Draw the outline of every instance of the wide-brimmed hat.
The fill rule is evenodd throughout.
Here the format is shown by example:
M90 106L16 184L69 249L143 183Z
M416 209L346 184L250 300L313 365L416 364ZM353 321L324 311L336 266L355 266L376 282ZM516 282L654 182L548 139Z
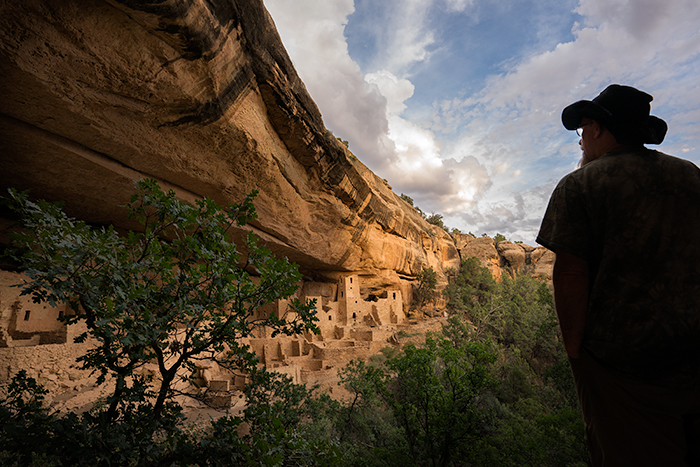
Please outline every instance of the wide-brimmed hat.
M664 139L667 129L666 121L650 115L650 103L654 98L650 95L633 87L614 84L609 86L599 95L591 101L583 100L574 103L566 107L562 113L562 121L567 130L574 130L580 126L581 118L586 117L598 121L615 137L618 143L627 145L636 144L660 144Z

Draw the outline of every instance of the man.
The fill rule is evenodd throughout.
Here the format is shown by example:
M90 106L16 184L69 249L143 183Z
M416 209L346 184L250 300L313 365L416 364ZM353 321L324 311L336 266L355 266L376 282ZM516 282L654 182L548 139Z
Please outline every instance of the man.
M700 235L700 170L693 163L645 148L644 144L661 144L667 131L666 122L649 114L652 96L629 86L611 85L592 101L581 100L565 108L561 118L566 129L579 131L582 154L581 167L562 179L552 195L536 241L557 253L553 277L556 307L566 350L569 356L585 424L591 458L595 466L665 466L700 465Z

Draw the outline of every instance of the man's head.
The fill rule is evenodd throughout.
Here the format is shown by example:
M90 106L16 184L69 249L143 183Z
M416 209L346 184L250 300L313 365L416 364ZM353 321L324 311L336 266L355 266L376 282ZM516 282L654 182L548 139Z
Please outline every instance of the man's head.
M612 150L619 146L614 136L599 121L583 116L577 129L580 139L579 143L582 151L582 157L578 165L582 167L591 162L597 159L607 152Z
M591 120L595 121L610 133L618 144L631 146L647 144L660 144L664 139L667 129L666 122L654 116L650 116L650 103L654 97L648 94L629 86L613 84L609 86L599 95L591 101L583 100L574 103L565 108L562 113L562 121L567 130L575 130L581 127L584 122Z

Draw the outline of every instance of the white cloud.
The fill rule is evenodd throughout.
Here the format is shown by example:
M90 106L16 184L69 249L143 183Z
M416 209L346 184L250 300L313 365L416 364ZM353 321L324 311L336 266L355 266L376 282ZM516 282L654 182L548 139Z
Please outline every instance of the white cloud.
M696 79L700 74L700 2L692 0L581 0L575 11L582 19L572 30L572 40L528 56L512 58L505 73L491 76L479 92L434 103L434 119L431 127L402 117L411 96L417 92L408 72L417 64L430 64L431 55L442 46L426 21L433 7L461 13L477 6L472 0L391 0L392 17L375 32L378 46L370 73L366 77L349 55L344 29L354 8L352 0L265 0L300 75L322 112L327 127L350 142L350 149L381 177L387 178L397 191L409 194L424 211L444 213L447 225L478 233L502 233L532 243L549 195L557 180L573 168L580 155L576 137L562 128L560 118L562 108L575 100L593 98L609 83L631 84L653 94L652 112L669 122L669 136L661 149L700 162L700 82Z
M461 12L470 7L474 4L474 0L446 0L446 4L449 11Z
M368 83L376 85L379 89L380 93L387 99L387 111L389 114L399 116L407 106L403 103L412 96L415 88L409 80L398 78L390 72L385 70L380 70L376 72L366 74L364 78Z
M321 111L326 125L337 136L349 141L351 150L359 156L371 167L382 167L395 158L393 144L388 137L388 121L386 115L386 99L376 87L366 82L359 66L350 57L343 32L348 16L354 11L353 0L325 0L321 2L314 0L266 0L265 5L270 12L296 69Z
M384 53L380 53L378 57L379 68L387 69L395 73L403 73L414 63L429 59L431 46L435 43L435 34L426 26L426 18L429 10L435 0L403 0L394 4L391 19L391 24L386 28L391 33L388 35Z
M321 10L313 10L318 1L306 0L266 0L266 5L276 22L277 27L301 77L322 112L326 125L338 135L349 141L350 149L382 177L391 177L391 183L397 191L411 193L419 206L426 211L445 212L472 208L491 183L486 169L474 158L461 154L459 160L452 159L442 160L440 146L431 131L400 117L406 106L404 102L413 95L414 87L410 81L384 69L362 76L359 67L349 56L343 33L343 26L352 10L352 2L338 1L323 3ZM395 20L403 23L391 40L387 53L394 58L387 64L387 68L402 69L414 62L426 59L428 53L426 49L432 42L432 34L425 33L423 24L426 11L431 2L413 0L402 3Z
M451 100L435 107L437 120L436 129L465 127L447 152L466 147L497 176L516 164L521 168L512 174L523 180L557 179L570 170L580 154L575 137L568 138L560 122L562 108L578 99L592 99L607 85L614 82L634 85L653 94L652 113L666 119L670 126L668 142L661 149L673 153L695 146L700 134L700 86L696 78L700 73L698 61L700 42L697 25L700 20L700 3L681 0L667 2L639 1L582 0L578 12L585 16L585 25L575 28L575 41L560 44L553 50L524 59L504 75L493 76L481 92L460 101ZM527 241L533 241L539 223L534 221L544 212L547 197L526 197L518 201L519 192L501 178L495 178L493 189L487 193L475 210L462 216L467 225L478 225L479 229L498 229L521 232ZM689 150L683 155L699 162L698 150ZM537 217L527 222L533 212Z

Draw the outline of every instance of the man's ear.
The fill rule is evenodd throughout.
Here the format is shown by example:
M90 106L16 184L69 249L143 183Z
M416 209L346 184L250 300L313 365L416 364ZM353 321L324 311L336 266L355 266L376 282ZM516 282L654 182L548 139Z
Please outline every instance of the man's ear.
M606 130L599 122L594 120L591 125L593 128L593 137L596 139L600 138L605 132Z

